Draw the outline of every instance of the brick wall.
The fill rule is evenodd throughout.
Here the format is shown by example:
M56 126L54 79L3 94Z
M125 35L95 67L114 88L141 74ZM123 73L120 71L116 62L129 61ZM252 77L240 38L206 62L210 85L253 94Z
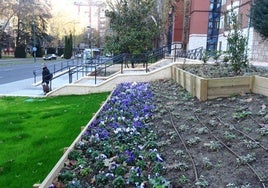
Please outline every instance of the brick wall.
M258 33L254 32L253 35L252 52L252 60L255 61L268 61L268 42L267 38L265 41Z

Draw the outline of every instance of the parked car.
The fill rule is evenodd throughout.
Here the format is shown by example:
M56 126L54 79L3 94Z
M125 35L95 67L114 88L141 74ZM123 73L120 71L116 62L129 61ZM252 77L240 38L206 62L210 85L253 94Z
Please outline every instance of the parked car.
M74 56L77 58L82 58L82 54L80 53L79 53Z
M43 59L46 60L56 60L57 58L58 57L54 54L48 54L44 56Z

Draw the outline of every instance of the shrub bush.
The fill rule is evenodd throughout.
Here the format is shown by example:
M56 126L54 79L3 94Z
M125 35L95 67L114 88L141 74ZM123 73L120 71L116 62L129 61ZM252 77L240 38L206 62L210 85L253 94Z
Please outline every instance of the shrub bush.
M15 58L26 58L26 50L24 49L26 49L24 45L20 45L22 46L17 46L15 49L15 50L14 54Z

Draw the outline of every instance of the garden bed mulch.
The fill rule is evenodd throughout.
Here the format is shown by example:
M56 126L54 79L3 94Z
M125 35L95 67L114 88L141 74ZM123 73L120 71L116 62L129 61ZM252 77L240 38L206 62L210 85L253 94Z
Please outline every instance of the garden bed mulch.
M231 65L226 63L216 63L212 64L201 64L197 65L191 64L184 64L180 65L181 68L191 73L201 77L208 78L214 78L229 77L242 76L257 75L265 77L268 77L268 67L260 66L256 66L250 65L249 67L245 68L241 68L241 71L237 73L234 72Z
M233 188L240 187L248 187L252 188L268 186L268 154L267 150L268 144L268 98L261 95L251 94L245 94L201 102L192 96L172 80L160 80L146 84L124 84L129 87L119 86L107 106L89 128L82 141L77 144L76 148L69 156L69 160L65 162L65 166L54 183L53 187L138 187L142 188L151 187L166 187L170 188L189 187L229 187ZM132 91L133 86L138 87Z
M166 169L163 176L170 180L172 187L234 187L261 187L268 186L268 154L267 150L268 146L268 98L262 95L248 94L233 96L226 98L220 98L203 102L193 98L179 86L168 79L152 83L153 88L155 107L154 117L152 129L158 134L157 142L159 147L159 151L164 159Z

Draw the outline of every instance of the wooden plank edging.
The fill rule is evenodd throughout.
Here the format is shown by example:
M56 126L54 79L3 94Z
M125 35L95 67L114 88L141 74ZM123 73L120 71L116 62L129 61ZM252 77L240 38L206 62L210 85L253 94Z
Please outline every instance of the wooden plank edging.
M53 168L47 176L43 181L38 188L47 188L51 185L53 181L59 174L60 170L64 167L64 163L67 159L69 154L74 148L77 142L78 143L80 141L82 136L86 131L89 125L95 120L97 116L106 104L110 99L113 93L113 91L107 98L105 102L103 103L99 109L94 115L88 123L84 128L82 131L68 148L67 150ZM34 184L35 186L38 184Z
M252 93L260 94L268 96L268 78L259 76L240 76L234 77L212 78L203 78L193 74L178 67L173 66L172 69L172 73L171 78L175 81L191 94L193 97L197 97L201 101L206 101L204 100L220 97L225 97L229 96L233 94Z
M262 94L263 95L268 96L268 78L259 76L255 76L253 81L253 85L252 89L254 93Z

